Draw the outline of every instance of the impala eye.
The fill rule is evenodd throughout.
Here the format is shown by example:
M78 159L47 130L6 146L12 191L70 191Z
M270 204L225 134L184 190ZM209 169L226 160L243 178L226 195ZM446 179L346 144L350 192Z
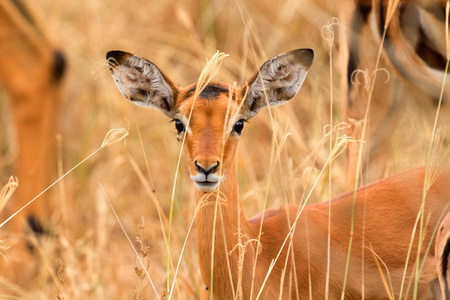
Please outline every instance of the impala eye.
M239 119L241 120L238 120L235 124L233 129L236 133L240 135L244 127L244 122L245 122L247 121L243 119Z
M175 127L176 129L178 134L182 133L185 129L184 124L178 119L174 119L173 122L175 122Z

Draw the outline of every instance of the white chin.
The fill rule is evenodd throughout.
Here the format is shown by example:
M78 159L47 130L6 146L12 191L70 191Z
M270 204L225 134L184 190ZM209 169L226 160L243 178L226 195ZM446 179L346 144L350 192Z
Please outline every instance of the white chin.
M200 182L194 181L195 184L198 190L201 192L207 193L208 192L212 192L216 190L219 184L219 182Z

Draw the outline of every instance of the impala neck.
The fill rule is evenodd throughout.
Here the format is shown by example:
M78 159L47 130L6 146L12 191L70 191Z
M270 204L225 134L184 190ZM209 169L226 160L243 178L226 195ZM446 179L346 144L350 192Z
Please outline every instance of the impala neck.
M207 283L208 289L211 290L211 263L212 253L214 253L214 263L213 267L214 277L212 289L215 295L220 293L226 299L225 295L231 296L231 286L236 292L238 284L242 279L238 274L242 274L241 266L245 270L252 268L253 256L255 245L249 245L245 250L245 260L243 260L243 249L235 246L239 243L243 244L247 241L255 236L246 219L241 208L241 202L239 198L239 191L236 173L236 164L233 164L228 170L224 170L226 175L220 186L220 192L206 193L197 192L197 207L200 207L196 217L197 239L197 246L202 277L204 282ZM230 272L232 275L233 281L233 285L230 284Z

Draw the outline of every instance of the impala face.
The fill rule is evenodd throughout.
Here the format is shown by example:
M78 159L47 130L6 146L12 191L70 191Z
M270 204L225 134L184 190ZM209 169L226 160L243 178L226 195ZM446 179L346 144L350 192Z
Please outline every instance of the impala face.
M111 51L107 53L107 57L112 75L119 89L123 95L137 105L156 108L172 119L177 132L177 138L184 141L184 149L191 178L200 192L210 192L217 189L221 181L226 180L228 170L233 167L232 162L241 133L245 122L268 104L273 106L282 104L294 97L299 90L305 78L313 59L313 51L309 49L299 49L288 53L280 55L266 62L251 80L240 89L226 83L210 83L203 87L197 92L198 96L194 98L198 86L193 84L185 88L178 88L152 63L144 58L120 51Z
M214 83L206 86L195 100L193 96L197 87L195 84L185 89L180 91L179 101L177 103L173 120L176 128L179 140L184 140L184 149L191 177L200 192L210 192L216 190L220 181L224 179L228 170L244 125L245 117L240 111L239 105L242 100L237 90L226 84Z

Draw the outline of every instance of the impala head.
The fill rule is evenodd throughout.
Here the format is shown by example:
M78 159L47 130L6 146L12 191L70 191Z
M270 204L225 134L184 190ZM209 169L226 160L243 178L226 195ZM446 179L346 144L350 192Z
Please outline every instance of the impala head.
M300 49L280 55L266 62L251 80L244 87L237 89L232 85L224 83L210 83L197 92L198 96L194 99L198 85L193 84L185 88L178 88L161 72L157 66L144 58L120 51L111 51L107 53L107 59L109 63L111 72L119 89L124 96L132 102L140 106L157 108L174 121L178 136L178 141L184 139L185 144L184 149L191 178L200 192L210 192L216 190L220 181L226 180L228 172L233 168L236 149L245 122L268 104L272 106L283 104L296 95L302 85L313 59L313 51L309 49Z

